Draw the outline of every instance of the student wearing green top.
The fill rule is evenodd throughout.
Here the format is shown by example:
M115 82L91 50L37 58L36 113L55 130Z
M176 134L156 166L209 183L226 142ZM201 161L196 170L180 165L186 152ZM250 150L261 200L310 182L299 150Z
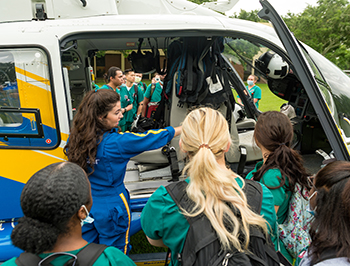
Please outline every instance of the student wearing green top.
M161 97L163 89L163 81L161 78L162 76L156 73L155 72L154 78L153 76L152 82L147 88L144 94L144 99L142 112L142 116L146 117L148 112L147 113L148 109L151 105L155 105L157 104L161 101Z
M302 159L298 152L291 148L293 136L293 127L288 117L280 112L275 111L271 111L260 114L254 130L254 138L256 143L261 150L263 155L263 161L257 163L256 167L245 178L255 180L263 184L270 189L274 199L275 210L277 215L277 222L280 224L284 222L288 214L290 197L295 188L296 183L300 184L303 189L310 190L311 188L307 180L308 174L302 163ZM278 244L277 239L274 243L277 251L278 245L283 255L292 263L293 259L284 246L282 242Z
M145 93L145 92L147 88L147 87L146 83L142 82L143 74L141 73L135 73L135 83L138 87L138 89L142 90L143 93Z
M142 90L139 90L135 84L134 85L135 79L135 72L130 69L129 69L124 71L125 74L126 82L120 89L121 89L121 99L123 98L127 98L130 100L130 104L132 104L132 109L124 114L123 113L124 116L123 121L125 121L125 130L122 131L129 131L133 122L137 115L140 115L142 111L143 102L144 96Z
M89 181L83 169L74 163L66 162L62 162L49 165L36 173L32 176L24 187L21 196L21 205L24 216L20 218L11 235L12 243L17 247L30 253L36 254L43 259L54 253L63 252L75 255L89 244L82 237L82 224L94 222L89 214L92 204L90 185ZM93 266L99 266L110 265L114 266L129 265L135 265L132 260L115 247L107 247L94 263ZM61 266L73 257L69 255L60 255L50 263L54 266ZM15 257L1 265L8 266L17 265Z
M117 67L113 66L108 69L107 73L104 74L104 79L106 83L98 89L108 89L113 90L119 93L119 88L123 83L123 73L121 69Z
M198 108L188 114L183 123L180 141L180 148L187 156L189 160L183 172L188 174L187 182L189 182L187 193L189 197L199 207L185 215L196 216L204 212L217 233L221 244L223 248L235 247L246 250L249 243L244 239L240 243L238 236L240 230L244 231L248 235L249 226L258 226L264 231L276 235L276 217L273 207L273 197L267 188L263 186L263 199L261 215L256 214L248 208L246 197L242 190L244 180L225 166L225 154L229 149L231 142L227 121L219 111L209 108ZM189 227L188 221L162 185L149 199L141 215L141 222L142 228L151 244L157 246L169 247L171 251L171 260L170 265L179 265L176 257L182 250ZM234 234L221 224L225 216L234 226L241 228ZM242 221L247 227L243 227L229 206L228 202L238 209L242 217ZM222 216L217 215L222 212Z
M256 85L256 83L258 79L258 77L254 75L249 75L247 82L248 85L246 87L248 91L250 96L253 100L253 101L256 106L256 108L259 108L259 101L261 100L262 94L261 88ZM242 102L239 96L237 96L237 100L239 104L242 104Z

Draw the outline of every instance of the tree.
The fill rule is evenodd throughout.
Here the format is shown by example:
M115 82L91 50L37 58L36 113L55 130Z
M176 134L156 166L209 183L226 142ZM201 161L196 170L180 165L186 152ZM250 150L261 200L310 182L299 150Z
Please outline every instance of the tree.
M233 16L230 17L235 18L246 20L257 22L267 22L267 21L262 19L258 17L257 12L258 14L259 10L253 10L249 12L246 11L241 9L239 14L234 13Z
M188 0L188 1L198 4L202 4L204 2L210 2L213 0Z
M301 13L298 14L290 13L282 17L285 22L297 39L305 43L317 51L342 69L350 69L350 6L347 0L318 0L317 5L315 6L308 5L306 9ZM255 10L248 12L242 9L239 14L234 13L231 17L258 22L267 22L258 17L257 14L259 10ZM204 2L208 2L211 0L188 0L200 4Z
M289 13L286 17L283 18L288 27L294 34L297 39L305 43L323 55L342 69L350 69L350 40L349 36L350 28L350 7L347 0L318 0L318 6L313 7L309 5L302 13L297 15Z

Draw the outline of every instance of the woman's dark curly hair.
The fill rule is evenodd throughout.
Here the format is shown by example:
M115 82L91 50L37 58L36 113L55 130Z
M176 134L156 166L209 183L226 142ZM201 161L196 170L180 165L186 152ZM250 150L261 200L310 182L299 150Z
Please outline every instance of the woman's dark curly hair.
M312 241L309 248L311 255L312 264L315 264L322 254L326 251L332 250L336 252L337 257L346 257L350 263L350 162L342 161L336 161L327 165L318 172L315 178L316 196L316 205L315 218L311 226L310 233Z
M109 111L111 111L120 100L120 95L114 91L106 89L99 89L101 90L88 92L82 101L74 118L69 140L64 149L64 151L67 156L69 161L77 164L85 170L90 176L94 171L94 163L96 158L97 148L98 144L102 141L103 133L109 130L105 126L105 124L99 119L106 117ZM90 173L88 170L88 165L91 169Z
M52 164L35 173L29 180L24 187L21 196L21 206L25 217L20 218L11 235L12 243L21 249L35 254L39 254L45 251L52 250L57 240L58 236L66 234L69 230L68 224L71 219L78 211L82 205L87 205L91 203L90 190L90 185L87 179L86 174L78 165L67 162Z
M254 173L254 180L260 181L264 174L270 169L280 169L282 176L280 177L280 185L276 187L269 187L269 189L276 189L286 185L286 176L288 179L288 183L287 190L294 192L295 184L298 183L305 189L309 190L310 188L307 179L308 173L304 167L300 154L291 148L291 144L293 137L293 127L288 117L280 112L274 111L269 111L261 114L259 117L254 130L254 138L258 145L261 145L270 152L267 159L260 169Z

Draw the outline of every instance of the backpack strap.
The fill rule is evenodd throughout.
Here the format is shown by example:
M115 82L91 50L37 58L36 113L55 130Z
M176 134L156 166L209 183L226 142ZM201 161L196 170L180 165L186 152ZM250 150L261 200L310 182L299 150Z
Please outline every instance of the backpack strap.
M151 103L152 101L152 96L155 90L156 86L156 84L151 84L150 100Z
M100 256L108 246L103 244L90 243L81 250L77 254L79 265L86 266L92 266L95 262Z
M335 258L337 258L337 250L335 248L331 248L329 249L328 249L323 252L322 253L315 263L309 264L312 266L321 262L327 260Z
M166 185L166 189L169 194L172 198L178 207L181 207L187 210L186 206L181 205L181 200L182 202L185 195L186 195L187 198L186 189L187 185L188 185L186 181L182 180L184 181L174 182L172 183L167 186Z
M183 209L187 211L190 211L194 205L194 201L190 200L186 192L186 188L188 184L185 180L177 182L174 182L167 186L166 188L169 194L172 198L178 207ZM201 214L195 217L191 217L185 216L187 220L190 225L194 223L197 220L201 219L201 217L205 214Z
M107 247L106 245L90 243L78 252L76 256L77 256L79 265L86 266L92 266L99 257ZM37 266L43 259L37 255L32 253L26 252L22 252L15 262L17 266ZM56 253L58 254L53 253L42 265L48 266L52 266L51 262L59 256L66 255L70 255L63 253ZM64 266L71 265L75 258L72 258L65 263Z
M134 84L133 83L136 98L136 103L138 106L138 86ZM134 99L135 101L135 96Z
M252 180L244 179L245 185L243 189L243 190L246 195L248 204L251 208L256 214L260 215L262 204L262 195L263 197L262 187L260 183Z
M16 265L21 266L37 266L42 259L37 255L32 253L26 252L22 252L19 257L15 260Z

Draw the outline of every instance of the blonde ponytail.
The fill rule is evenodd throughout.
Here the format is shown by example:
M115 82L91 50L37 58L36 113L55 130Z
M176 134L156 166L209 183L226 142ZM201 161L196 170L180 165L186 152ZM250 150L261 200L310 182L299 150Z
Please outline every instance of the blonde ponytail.
M265 220L259 215L250 210L248 206L246 197L235 178L243 179L229 169L224 168L220 166L217 160L223 157L226 150L231 141L227 121L220 112L209 108L200 108L191 112L186 118L183 123L181 138L181 149L187 153L189 160L183 171L190 177L190 182L187 188L188 197L196 204L190 212L183 211L184 215L192 217L204 213L210 221L219 238L221 244L224 249L229 249L233 246L239 250L247 250L249 242L249 230L250 226L257 226L267 231ZM245 240L241 244L238 238L241 234ZM232 211L231 205L234 207L236 214ZM241 219L237 217L237 213L240 213Z

